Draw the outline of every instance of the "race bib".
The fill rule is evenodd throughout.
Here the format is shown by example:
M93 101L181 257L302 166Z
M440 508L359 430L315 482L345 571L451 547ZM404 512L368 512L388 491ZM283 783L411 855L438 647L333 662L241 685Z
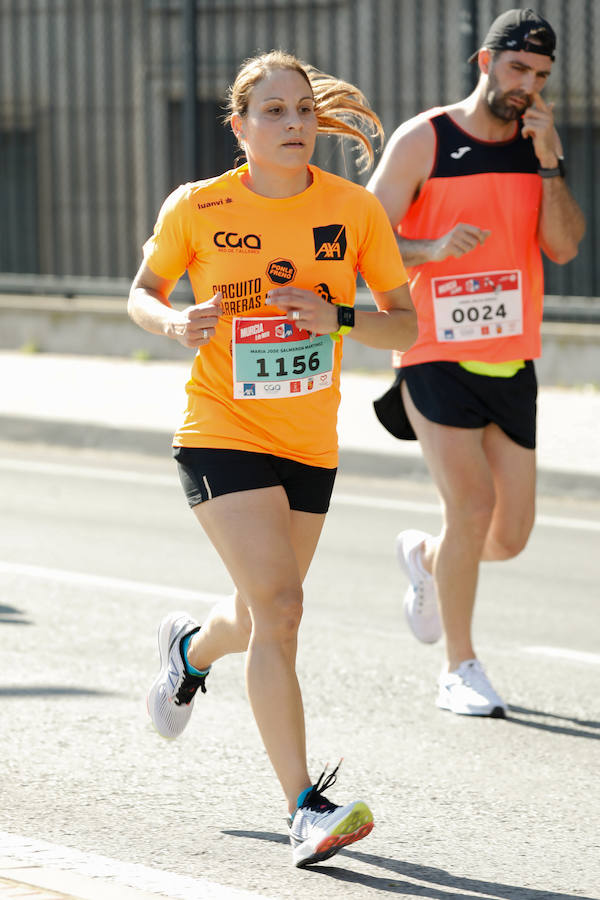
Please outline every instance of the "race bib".
M449 276L432 278L432 290L437 342L468 341L513 336L523 333L523 309L521 275L519 270L500 271L479 273L462 276Z
M269 399L300 396L330 387L333 379L333 341L328 334L311 337L310 333L299 328L285 317L235 317L232 322L233 392L234 399Z

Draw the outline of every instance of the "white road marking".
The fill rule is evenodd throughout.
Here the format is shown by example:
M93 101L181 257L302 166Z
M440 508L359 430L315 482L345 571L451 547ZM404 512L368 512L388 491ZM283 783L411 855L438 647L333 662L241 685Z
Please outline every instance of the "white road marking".
M0 871L4 877L10 878L10 870L18 866L24 868L32 866L78 874L93 879L104 879L106 896L117 897L119 885L162 895L174 900L235 900L270 900L264 895L241 889L220 885L207 879L185 876L135 863L127 863L96 854L87 853L41 840L35 840L0 831Z
M226 594L198 592L183 588L78 572L54 568L9 562L0 560L0 575L21 576L105 590L112 590L122 593L126 592L152 596L167 597L171 600L186 603L204 603L211 606L230 595ZM528 646L514 649L521 652L543 655L561 659L595 665L600 665L600 654L555 647ZM367 628L366 632L372 637L397 639L397 635L380 629ZM337 627L355 630L355 624L339 622Z
M537 515L536 517L535 524L550 527L567 529L584 530L595 532L600 532L600 521L566 517Z
M381 498L333 492L332 507L336 504L394 511L409 512L417 512L437 515L441 515L441 507L437 504L401 500L397 499ZM594 531L600 531L600 521L557 516L539 515L536 518L536 524L548 527Z
M147 473L93 466L74 466L60 463L30 462L4 457L0 462L0 468L9 471L59 475L71 478L88 478L154 486L172 486L179 483L175 472L171 475L164 475L157 473ZM441 508L439 504L433 503L357 495L334 491L332 505L353 506L390 511L423 513L441 516ZM600 521L569 517L538 515L535 524L548 527L600 532Z
M164 475L156 473L147 473L104 467L75 465L49 462L27 461L11 458L0 458L0 468L9 471L34 473L63 476L70 479L77 478L124 482L139 484L162 486L171 486L179 483L177 474L174 468L172 475Z
M540 646L527 646L520 649L524 652L577 662L594 665L600 665L600 654L574 650L567 648Z
M428 513L436 515L441 515L441 508L439 504L416 501L407 501L398 499L382 498L368 496L348 494L334 491L332 498L332 506L339 505L352 506L393 511Z
M132 580L40 566L16 563L0 560L0 574L23 576L56 582L116 591L120 593L126 592L147 595L158 596L183 602L204 603L212 605L228 595L195 591L179 587L143 582Z

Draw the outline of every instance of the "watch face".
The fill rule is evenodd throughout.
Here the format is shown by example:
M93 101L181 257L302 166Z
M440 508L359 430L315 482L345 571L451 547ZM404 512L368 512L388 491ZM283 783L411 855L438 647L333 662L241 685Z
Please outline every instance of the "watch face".
M338 305L338 327L354 327L355 317L353 307Z

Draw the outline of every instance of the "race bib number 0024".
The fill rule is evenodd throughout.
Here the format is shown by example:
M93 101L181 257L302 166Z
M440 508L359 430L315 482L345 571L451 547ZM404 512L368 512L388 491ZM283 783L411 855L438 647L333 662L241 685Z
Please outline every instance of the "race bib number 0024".
M478 340L519 335L523 330L523 311L521 273L518 269L501 271L478 273L462 276L447 276L432 279L432 288L437 341L441 342Z
M314 337L284 317L240 317L232 319L233 395L235 399L270 399L302 396L331 386L333 373L333 342L328 334Z

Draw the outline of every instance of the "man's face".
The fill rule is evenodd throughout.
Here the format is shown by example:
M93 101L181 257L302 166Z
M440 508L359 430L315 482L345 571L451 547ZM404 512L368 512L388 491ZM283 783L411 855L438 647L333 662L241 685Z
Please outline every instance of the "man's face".
M532 105L534 92L541 92L551 72L552 64L550 57L525 51L504 51L495 56L490 56L487 85L485 94L487 103L491 113L498 118L507 122L520 118L528 107Z

